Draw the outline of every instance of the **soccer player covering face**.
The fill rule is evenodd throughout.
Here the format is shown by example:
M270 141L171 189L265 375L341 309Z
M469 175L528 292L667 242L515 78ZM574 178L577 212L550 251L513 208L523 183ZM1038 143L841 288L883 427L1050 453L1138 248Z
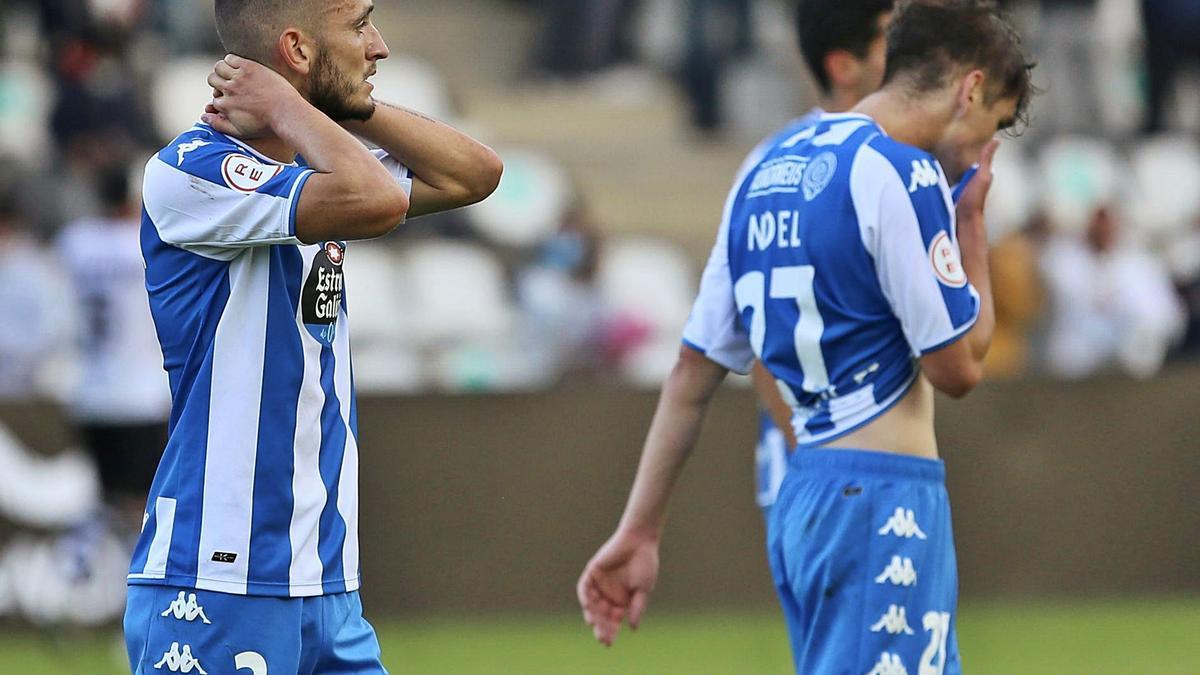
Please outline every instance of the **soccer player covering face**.
M389 50L372 21L370 0L216 0L217 29L229 53L207 79L215 98L199 122L151 158L146 167L141 237L150 302L174 399L168 444L154 481L130 571L125 633L133 672L234 673L385 673L376 636L363 617L359 596L357 412L350 356L348 287L353 285L353 240L382 236L410 217L465 205L487 197L498 183L502 163L491 150L444 124L374 100L369 79ZM369 152L356 135L381 147Z
M802 55L820 91L820 105L766 139L750 153L739 172L739 177L755 168L764 153L782 138L787 138L819 120L824 112L845 112L857 104L863 97L879 88L884 74L886 49L885 32L895 0L800 0L796 10L796 26ZM760 404L759 440L755 449L756 465L756 500L768 519L787 468L787 449L795 446L796 440L791 427L792 408L784 401L775 380L761 363L756 360L751 373Z
M1029 69L1017 35L989 3L972 0L901 1L889 26L885 84L848 113L823 115L818 123L778 140L733 187L676 366L665 384L626 509L615 533L586 565L576 592L597 640L611 645L623 620L638 625L657 577L659 544L669 496L696 438L708 402L728 370L747 371L756 357L762 361L789 400L799 447L793 455L768 526L768 551L774 579L786 617L798 673L961 673L955 634L957 576L944 474L933 426L933 388L962 397L978 383L994 325L982 210L990 183L995 134L1022 117L1030 91ZM981 171L961 195L956 212L945 175L961 175L977 160Z

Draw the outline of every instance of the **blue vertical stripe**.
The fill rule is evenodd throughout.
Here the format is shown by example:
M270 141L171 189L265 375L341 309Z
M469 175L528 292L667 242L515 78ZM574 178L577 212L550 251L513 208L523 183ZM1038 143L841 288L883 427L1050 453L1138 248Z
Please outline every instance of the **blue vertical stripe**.
M290 523L293 511L292 477L294 472L294 447L298 401L303 380L304 355L294 318L298 310L303 263L301 255L295 247L273 246L270 258L271 272L266 339L268 357L264 362L257 455L254 481L253 510L248 571L248 593L264 592L263 585L275 586L288 577L291 560Z
M321 426L320 473L327 492L327 499L320 518L320 536L318 551L323 566L322 583L324 593L334 593L345 592L343 553L346 531L346 525L337 507L339 482L346 444L346 425L341 416L341 406L335 388L334 377L335 361L332 347L327 345L322 347L320 359L321 371L321 385L326 397L321 414Z

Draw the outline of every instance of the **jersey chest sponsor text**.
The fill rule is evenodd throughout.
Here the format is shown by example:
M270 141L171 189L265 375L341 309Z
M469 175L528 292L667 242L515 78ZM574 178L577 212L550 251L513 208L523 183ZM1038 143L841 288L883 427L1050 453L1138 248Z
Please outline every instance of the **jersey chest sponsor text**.
M345 246L339 242L327 242L314 256L312 266L301 290L301 309L303 321L313 335L323 342L332 343L334 331L340 313L345 285L345 276L343 265L345 254Z

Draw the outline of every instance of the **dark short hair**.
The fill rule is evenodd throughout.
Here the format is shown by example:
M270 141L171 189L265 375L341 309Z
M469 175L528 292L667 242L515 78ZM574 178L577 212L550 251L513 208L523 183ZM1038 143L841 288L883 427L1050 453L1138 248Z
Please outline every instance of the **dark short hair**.
M885 86L901 78L916 91L930 91L944 86L947 80L966 69L981 69L989 78L984 102L1013 98L1017 99L1017 120L1025 121L1029 100L1034 92L1030 74L1035 65L1024 54L1021 37L1012 25L1000 14L995 2L988 0L901 0L888 31L887 61L884 79Z
M881 36L880 16L893 8L894 0L799 0L796 9L796 27L801 53L820 89L828 95L831 91L832 84L824 66L825 57L834 50L846 50L860 59L866 57L871 43Z
M215 16L217 32L224 48L228 52L269 65L276 40L285 28L298 21L307 23L316 17L315 4L323 4L324 0L215 0Z

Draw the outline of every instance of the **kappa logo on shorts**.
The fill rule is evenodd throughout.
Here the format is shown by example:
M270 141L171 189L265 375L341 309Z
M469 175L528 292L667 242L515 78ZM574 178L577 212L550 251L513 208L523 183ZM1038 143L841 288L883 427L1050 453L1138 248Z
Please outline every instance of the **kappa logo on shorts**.
M897 556L893 556L890 562L883 572L875 578L875 583L882 584L886 582L898 586L913 586L917 584L917 575L911 558Z
M883 527L878 530L878 535L885 536L890 534L907 539L915 537L922 540L927 538L925 534L920 528L916 521L914 510L897 507Z
M181 652L179 642L173 642L170 649L154 667L157 670L165 669L171 672L190 673L194 671L200 675L208 675L197 658L193 656L189 645L184 645Z
M905 607L892 604L880 619L870 628L871 632L877 633L883 631L893 635L904 634L914 636L915 632L907 622L906 610Z
M883 652L873 669L866 674L869 675L909 675L899 655L888 652Z
M283 170L282 165L272 165L264 164L245 155L233 153L226 156L222 162L221 169L223 179L229 187L244 193L253 193L262 187Z
M197 602L197 597L195 593L187 594L183 591L180 591L177 598L170 603L169 607L159 615L163 617L173 616L177 620L192 622L199 617L205 625L211 624L203 609Z

